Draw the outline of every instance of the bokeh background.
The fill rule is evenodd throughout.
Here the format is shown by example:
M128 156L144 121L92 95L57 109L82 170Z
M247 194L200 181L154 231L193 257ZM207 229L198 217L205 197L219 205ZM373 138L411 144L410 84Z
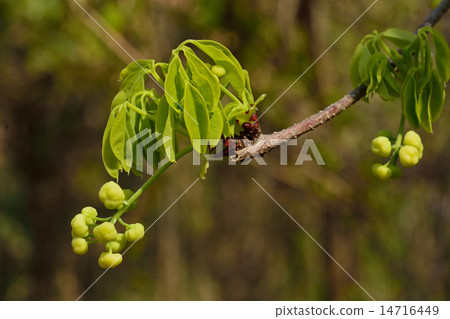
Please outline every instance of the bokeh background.
M370 141L380 129L396 130L400 114L400 103L386 103L374 98L370 104L360 102L334 120L305 136L314 139L326 163L324 167L311 163L294 166L304 138L300 138L298 147L290 146L288 166L279 165L279 151L266 155L267 166L229 166L224 163L212 163L206 180L199 182L125 255L123 264L107 273L82 297L86 300L369 300L367 296L250 178L259 182L376 300L446 300L450 294L450 125L450 106L448 101L433 135L420 131L426 148L424 158L417 167L405 170L402 179L382 183L371 176L370 167L377 159L370 154ZM85 205L101 208L97 195L99 187L109 180L101 161L101 140L111 101L119 87L118 72L132 60L71 0L0 0L0 298L4 300L75 300L102 272L97 263L100 247L91 249L86 256L76 256L71 251L70 220ZM321 0L246 1L242 0L115 0L79 1L133 57L167 61L173 48L187 38L214 39L228 46L249 72L255 96L268 93L260 111L266 108L374 1L370 0L331 1ZM267 133L284 128L306 117L338 99L352 89L348 76L348 64L354 48L362 37L373 30L397 27L414 31L431 9L431 1L379 0L367 14L336 43L273 107L261 120L262 130ZM150 225L198 176L200 167L193 167L187 157L165 173L140 200L139 207L128 216L128 221ZM137 189L144 180L133 176L122 176L121 185ZM450 20L447 15L436 27L449 39Z

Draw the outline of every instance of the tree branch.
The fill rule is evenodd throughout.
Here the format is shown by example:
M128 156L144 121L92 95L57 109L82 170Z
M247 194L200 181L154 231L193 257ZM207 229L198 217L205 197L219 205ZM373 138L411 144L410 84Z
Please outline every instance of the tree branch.
M327 122L338 115L365 96L367 88L365 85L361 85L347 94L342 98L319 112L300 122L280 131L269 134L263 134L253 143L242 149L236 151L236 153L231 159L237 162L241 162L248 158L256 156L261 156L291 139L295 139L304 134ZM450 8L450 0L443 0L428 16L420 25L419 28L426 26L434 26L440 19ZM244 145L249 144L248 141L244 141Z

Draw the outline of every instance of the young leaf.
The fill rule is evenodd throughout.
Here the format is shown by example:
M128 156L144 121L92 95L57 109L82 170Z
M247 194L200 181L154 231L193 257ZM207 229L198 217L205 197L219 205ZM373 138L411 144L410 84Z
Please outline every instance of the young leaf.
M139 128L140 118L139 116L136 116L135 112L127 112L126 117L126 130L125 141L124 145L125 151L123 158L121 159L121 163L124 170L129 173L133 165L135 159L133 158L134 152L134 146L131 140L139 131L135 132L135 127ZM137 123L133 126L135 120ZM134 121L133 119L134 116Z
M383 37L384 37L394 44L400 48L402 48L408 45L415 40L417 36L410 32L405 30L395 28L391 28L381 33Z
M375 92L385 101L389 101L391 98L390 94L389 93L388 89L386 86L384 81L380 82L379 81L378 87Z
M168 71L165 82L164 89L166 93L166 99L171 108L177 113L181 113L182 109L181 102L184 95L185 80L183 77L181 69L183 68L180 58L176 54L169 64Z
M358 84L365 83L370 80L370 76L368 72L365 70L369 70L368 61L369 60L371 56L370 52L366 46L365 45L363 50L362 48L361 58L359 60L358 70L361 81L362 82Z
M209 134L209 145L214 148L217 144L223 133L224 127L224 120L222 116L223 116L221 112L217 106L210 119Z
M174 113L173 108L169 106L168 102L166 97L164 96L161 100L159 104L156 116L155 128L158 136L158 140L162 140L165 153L167 157L171 162L175 162L175 151L176 147L174 119Z
M387 59L381 59L380 63L379 63L376 75L377 81L377 82L381 82L385 73L387 67L388 61Z
M378 82L377 77L379 65L379 54L375 54L370 57L367 62L366 69L365 73L369 75L369 82L367 86L368 86L366 93L368 95L374 91L378 88Z
M141 91L145 89L145 80L146 76L152 74L155 66L154 60L138 60L130 63L126 68L122 70L120 74L120 78L122 82L120 89L126 93L126 100L130 100L136 93Z
M244 94L245 92L245 97L250 104L254 104L254 100L251 87L250 85L250 81L249 74L247 70L243 70L245 81L245 87Z
M433 41L436 65L441 79L444 83L448 82L450 78L450 52L449 47L446 40L440 33L433 29L429 27Z
M107 125L104 132L102 143L102 157L105 168L109 175L114 178L118 180L119 168L119 160L115 156L111 148L110 143L110 137L111 127L115 114L111 113L108 120Z
M111 110L115 108L117 106L126 102L128 95L126 91L122 90L120 90L115 96L113 99L111 106Z
M214 41L208 40L190 40L189 42L195 45L202 51L208 55L217 64L221 66L226 70L226 74L223 78L227 80L233 87L241 98L244 93L245 83L245 77L241 65L228 49L224 46Z
M204 98L208 108L210 112L215 109L217 105L220 98L220 93L221 93L219 81L217 77L210 70L205 64L205 63L196 56L190 48L186 47L183 50L187 60L189 66L192 73L192 79Z
M364 49L365 51L365 46L361 43L359 43L356 48L354 53L350 60L350 79L352 83L353 87L356 87L362 83L362 79L359 70L359 64L363 54Z
M392 75L392 74L389 68L386 68L386 69L383 76L383 80L384 84L385 84L390 96L393 97L399 97L401 93L401 90L397 82Z
M124 158L125 145L126 135L127 111L126 104L122 104L119 108L118 114L117 115L112 122L110 136L110 145L113 152L115 156L121 163Z
M421 72L422 74L418 82L419 87L419 91L423 90L423 89L427 84L430 78L432 71L432 59L431 50L429 45L427 33L422 33L419 33L420 44L421 64Z
M184 102L185 100L185 105L184 120L193 146L196 151L201 154L205 154L207 145L200 145L200 139L205 140L208 138L209 121L209 114L204 99L200 93L193 85L186 81Z
M419 122L428 133L432 133L432 124L430 110L431 87L430 85L426 85L421 92L418 98L417 103L417 109L419 117Z
M416 85L414 77L414 72L410 72L406 78L403 85L402 90L402 107L403 113L408 121L412 127L417 129L419 126L419 121L418 116L416 110L416 99L417 101Z
M436 70L434 70L431 77L430 82L431 88L430 105L429 103L431 120L434 122L438 119L440 115L444 105L445 95L445 91L444 87L442 83L439 79L439 75Z

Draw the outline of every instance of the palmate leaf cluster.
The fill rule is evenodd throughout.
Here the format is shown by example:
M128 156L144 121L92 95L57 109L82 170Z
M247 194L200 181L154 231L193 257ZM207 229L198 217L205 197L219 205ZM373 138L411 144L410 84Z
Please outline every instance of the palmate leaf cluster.
M404 30L392 28L381 33L375 32L366 36L357 47L350 63L350 73L353 86L363 84L367 86L367 96L377 94L385 101L400 97L402 102L402 111L411 126L416 129L421 126L428 132L432 133L432 123L439 118L444 104L445 94L444 88L450 77L450 56L448 44L443 36L437 31L430 27L423 27L414 34Z
M113 178L118 178L120 171L131 172L140 175L140 171L136 166L142 156L146 157L151 146L160 143L161 147L155 149L151 155L153 163L158 163L160 158L166 158L174 163L178 146L178 138L181 134L189 138L195 150L202 155L215 146L220 139L235 136L241 128L237 123L246 123L264 96L255 101L251 90L248 72L242 68L240 64L228 49L215 41L205 40L187 40L173 51L169 63L157 63L153 60L138 60L129 64L120 74L121 86L112 103L110 116L103 137L102 155L105 168ZM134 144L142 143L138 135L144 133L155 137L141 150ZM208 140L208 143L195 143L199 139ZM222 74L214 73L214 67L219 68ZM153 87L147 88L148 82ZM161 89L155 90L156 85Z

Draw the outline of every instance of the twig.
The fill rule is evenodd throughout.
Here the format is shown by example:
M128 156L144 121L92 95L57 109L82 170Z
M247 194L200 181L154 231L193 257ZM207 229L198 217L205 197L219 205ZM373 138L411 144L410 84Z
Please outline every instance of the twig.
M261 156L291 139L295 139L304 134L327 122L338 115L365 96L367 88L365 85L361 85L336 102L317 113L304 120L278 132L270 134L263 134L252 144L240 150L237 150L235 155L232 159L237 162L241 162L250 157ZM428 16L420 25L419 28L425 26L434 26L446 12L450 7L450 0L443 0Z

